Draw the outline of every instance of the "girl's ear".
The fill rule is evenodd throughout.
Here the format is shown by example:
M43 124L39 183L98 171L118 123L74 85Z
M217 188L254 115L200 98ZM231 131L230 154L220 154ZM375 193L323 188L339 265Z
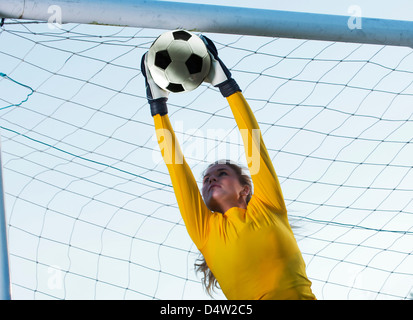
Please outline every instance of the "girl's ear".
M247 185L246 184L243 188L242 192L241 193L242 196L247 196L250 192L250 187Z

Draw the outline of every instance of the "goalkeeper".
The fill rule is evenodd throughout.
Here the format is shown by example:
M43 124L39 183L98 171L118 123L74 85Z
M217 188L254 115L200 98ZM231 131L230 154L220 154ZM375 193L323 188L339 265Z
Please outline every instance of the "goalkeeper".
M259 130L258 124L239 87L229 71L220 59L216 48L210 39L201 36L207 47L211 57L211 70L206 81L217 87L229 103L235 120L241 132L251 178L243 174L241 168L229 162L215 162L207 168L203 180L202 194L176 140L168 115L167 105L168 93L157 86L153 80L146 65L146 53L142 59L142 71L146 81L147 96L154 122L159 145L170 175L179 208L189 235L202 254L204 260L198 266L198 270L205 272L203 280L208 293L218 284L227 298L239 300L272 299L316 299L311 290L311 284L306 274L304 261L288 221L287 212L279 181ZM252 183L254 190L252 194Z

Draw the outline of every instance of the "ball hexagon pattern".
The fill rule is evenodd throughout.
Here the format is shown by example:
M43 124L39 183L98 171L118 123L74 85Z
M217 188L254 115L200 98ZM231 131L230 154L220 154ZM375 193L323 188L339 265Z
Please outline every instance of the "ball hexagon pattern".
M181 92L194 90L202 83L209 72L211 62L209 54L203 41L196 35L184 30L176 30L166 32L159 36L154 42L149 50L147 63L150 72L155 82L162 88L171 92Z

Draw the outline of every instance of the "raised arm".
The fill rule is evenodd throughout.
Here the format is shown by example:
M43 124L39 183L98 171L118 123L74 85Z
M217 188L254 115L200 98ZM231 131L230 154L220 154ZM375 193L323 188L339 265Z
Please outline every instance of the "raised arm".
M254 195L263 202L277 210L277 212L286 213L286 208L280 184L262 137L258 123L249 105L245 99L237 83L232 77L230 72L218 56L217 49L211 40L206 37L201 37L206 45L211 55L211 72L206 80L218 88L223 96L227 98L243 140L248 167L250 172L254 187Z
M157 139L164 161L168 169L176 198L183 219L188 232L192 240L198 248L202 248L206 240L208 229L208 222L212 212L206 207L193 174L184 157L169 119L167 107L168 92L164 91L155 84L146 66L146 55L142 59L141 69L146 81L147 96L151 109L151 113L153 117L156 131Z
M286 213L286 207L280 184L271 160L263 140L259 126L251 109L241 92L236 92L227 98L243 140L246 157L254 188L254 195L262 201L276 209L278 212Z

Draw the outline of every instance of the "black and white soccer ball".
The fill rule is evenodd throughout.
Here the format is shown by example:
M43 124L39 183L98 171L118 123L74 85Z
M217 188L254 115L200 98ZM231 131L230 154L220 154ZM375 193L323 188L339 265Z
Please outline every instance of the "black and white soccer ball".
M210 69L211 60L205 44L198 36L190 32L183 30L175 30L163 33L153 43L148 52L147 65L154 81L161 88L170 92L182 92L194 90L202 83L208 74Z

